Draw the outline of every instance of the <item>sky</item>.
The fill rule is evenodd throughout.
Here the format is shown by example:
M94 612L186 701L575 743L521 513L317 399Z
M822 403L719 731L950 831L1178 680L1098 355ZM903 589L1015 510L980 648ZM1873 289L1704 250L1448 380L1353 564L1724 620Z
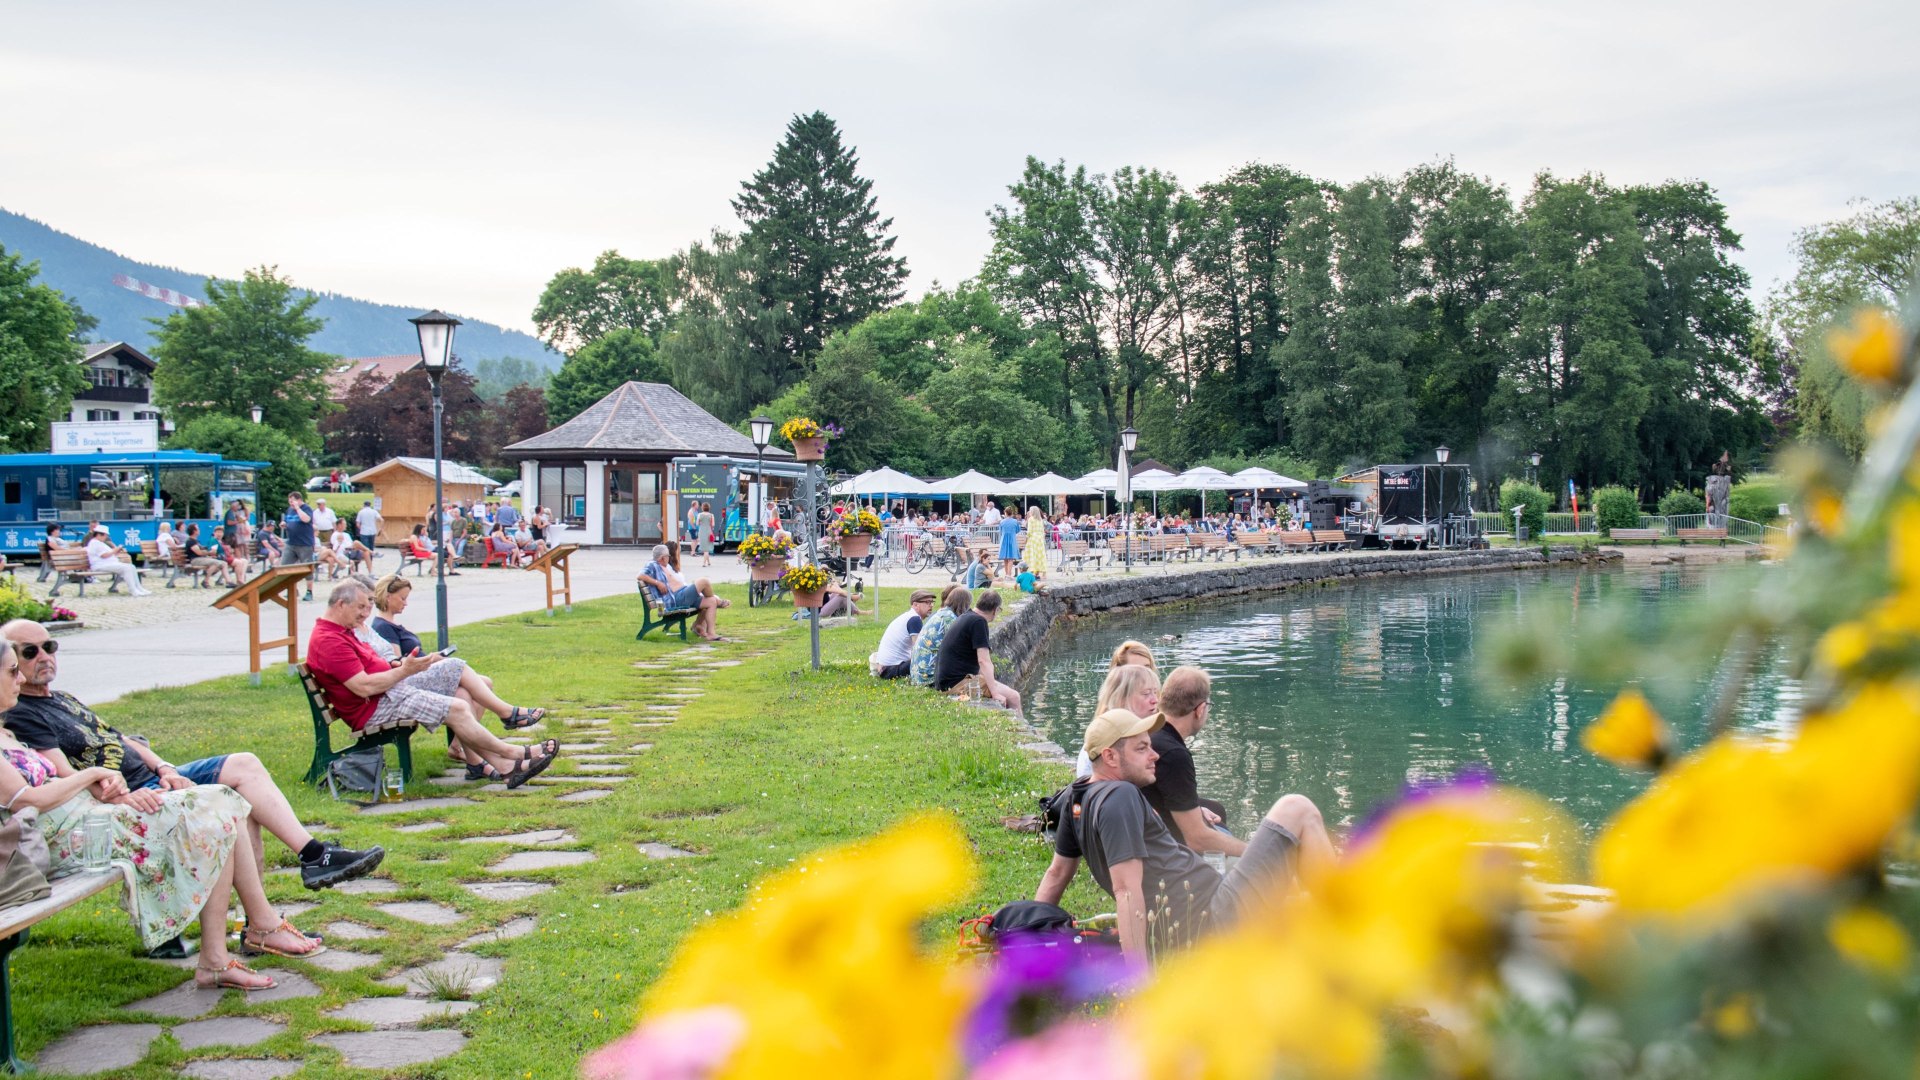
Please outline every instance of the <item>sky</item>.
M1853 0L1801 3L1455 1L1092 3L835 0L509 3L336 0L325 5L5 1L0 22L0 205L139 260L225 276L270 263L302 286L531 328L530 312L549 277L611 248L631 257L663 257L716 229L737 227L729 199L769 158L792 115L825 110L854 148L912 272L909 295L974 276L989 246L986 216L1032 156L1106 172L1123 165L1157 167L1196 187L1255 160L1346 183L1446 158L1523 196L1537 173L1600 173L1616 184L1705 179L1726 203L1758 294L1792 272L1795 231L1847 215L1851 203L1920 194L1920 81L1912 77L1911 44L1920 38L1920 3Z

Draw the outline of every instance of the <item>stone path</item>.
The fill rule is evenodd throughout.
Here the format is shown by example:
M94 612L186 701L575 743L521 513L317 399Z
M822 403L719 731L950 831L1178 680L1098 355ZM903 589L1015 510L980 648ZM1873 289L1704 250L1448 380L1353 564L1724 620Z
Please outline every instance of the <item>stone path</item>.
M77 1028L40 1051L35 1064L48 1075L117 1075L145 1059L154 1040L169 1034L185 1058L176 1075L204 1080L268 1080L295 1074L311 1060L370 1070L401 1070L458 1054L469 1039L458 1018L484 1005L486 995L514 975L508 960L489 951L539 930L543 921L525 905L566 886L567 874L618 852L596 851L580 839L579 824L595 811L572 808L610 796L662 742L669 742L684 707L699 700L710 674L768 653L770 643L734 643L723 656L708 646L691 646L633 665L633 700L618 703L556 701L548 721L511 734L520 745L564 731L563 755L543 777L511 793L500 783L468 782L459 768L427 778L406 801L343 810L337 827L318 826L352 844L378 843L382 834L448 834L449 847L480 848L487 856L455 896L425 895L407 873L408 862L389 859L376 875L293 901L293 875L274 873L268 888L281 894L281 913L325 934L327 950L307 961L255 958L251 966L272 972L280 986L251 994L196 989L191 980L121 1008L122 1021ZM622 841L648 860L699 858L699 852L654 838ZM325 996L336 1002L320 1010L318 1025L275 1009L273 1002ZM423 962L417 945L424 928L434 957ZM301 1039L295 1052L285 1039L263 1048L291 1029ZM190 961L167 963L185 975L193 968ZM412 863L445 862L439 852Z

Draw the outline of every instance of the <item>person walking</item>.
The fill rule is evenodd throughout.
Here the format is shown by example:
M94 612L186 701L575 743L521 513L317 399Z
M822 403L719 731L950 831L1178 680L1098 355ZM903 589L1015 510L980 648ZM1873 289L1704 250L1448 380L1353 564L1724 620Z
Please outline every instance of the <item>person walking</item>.
M1001 518L997 524L999 543L998 557L1001 564L1000 578L1011 580L1016 575L1019 556L1017 540L1022 521L1009 505L1007 514Z
M715 520L711 502L700 503L695 522L695 541L702 559L702 567L711 567L711 557L715 544Z

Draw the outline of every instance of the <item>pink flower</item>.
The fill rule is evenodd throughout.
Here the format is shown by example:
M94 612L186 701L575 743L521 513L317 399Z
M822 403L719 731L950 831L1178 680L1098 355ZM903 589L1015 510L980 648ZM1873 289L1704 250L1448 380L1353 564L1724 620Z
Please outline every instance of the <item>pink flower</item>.
M973 1080L1053 1080L1065 1076L1097 1076L1107 1080L1141 1080L1138 1063L1111 1025L1101 1026L1086 1021L1058 1025L1035 1037L1004 1046L974 1071Z
M582 1075L589 1080L702 1080L719 1072L747 1032L745 1019L730 1006L713 1006L666 1013L645 1021L636 1031L597 1051L582 1063Z

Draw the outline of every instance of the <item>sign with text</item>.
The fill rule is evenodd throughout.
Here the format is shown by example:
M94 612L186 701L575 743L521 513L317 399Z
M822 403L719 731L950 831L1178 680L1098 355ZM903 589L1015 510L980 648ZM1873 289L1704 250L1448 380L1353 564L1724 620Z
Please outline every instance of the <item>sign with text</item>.
M150 452L159 450L158 420L129 421L55 422L51 424L51 448L53 453L67 453L97 451L128 452Z

